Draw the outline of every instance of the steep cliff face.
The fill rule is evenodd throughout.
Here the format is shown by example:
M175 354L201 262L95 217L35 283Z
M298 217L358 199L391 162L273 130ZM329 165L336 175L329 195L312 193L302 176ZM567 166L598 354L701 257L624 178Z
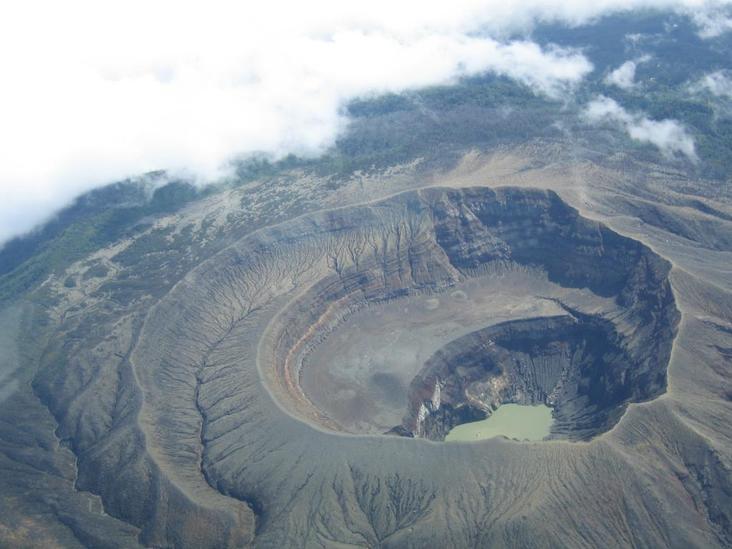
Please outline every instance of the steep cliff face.
M446 345L428 360L410 388L410 411L402 426L402 431L441 441L453 426L489 415L497 407L504 403L535 404L543 403L553 408L554 423L552 433L553 438L587 439L612 427L618 421L627 403L649 400L665 391L668 355L648 354L642 349L631 350L609 321L576 313L572 315L508 322L469 334Z
M398 431L440 440L454 425L486 415L503 402L546 403L555 409L552 436L584 440L612 427L620 417L627 403L651 399L665 391L667 366L679 316L667 278L670 266L643 245L582 218L553 194L505 190L488 199L472 190L442 196L434 202L435 238L455 266L466 274L479 269L490 261L509 260L545 269L550 279L565 287L586 287L599 296L614 298L622 312L611 321L574 311L571 316L512 322L475 332L447 345L428 360L410 388L410 411ZM613 322L624 326L620 334ZM435 403L435 393L442 395Z

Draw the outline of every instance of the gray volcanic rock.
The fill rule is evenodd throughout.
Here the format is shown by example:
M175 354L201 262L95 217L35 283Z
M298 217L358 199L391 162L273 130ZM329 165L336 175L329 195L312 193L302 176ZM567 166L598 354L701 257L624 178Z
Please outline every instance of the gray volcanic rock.
M444 458L444 450L409 440L350 438L314 430L306 422L337 431L340 427L309 402L298 381L301 355L361 308L380 305L415 292L443 292L466 278L479 277L489 264L530 264L546 270L549 279L560 286L583 287L616 302L613 320L542 319L493 328L467 338L490 337L510 353L521 347L535 362L554 345L563 345L568 356L531 386L528 373L512 369L516 384L496 399L517 399L520 392L556 397L559 435L583 439L613 426L627 402L652 398L663 392L668 352L678 318L667 282L668 265L645 247L581 217L550 191L508 189L430 189L398 195L382 202L308 215L240 240L195 268L142 318L132 314L125 318L68 319L59 345L45 354L33 387L59 420L59 434L79 457L79 486L99 493L107 511L141 528L143 543L206 546L239 545L252 539L255 519L261 543L286 543L282 535L311 537L323 528L297 518L315 496L328 513L328 535L345 543L379 544L436 512L435 504L443 481L427 474ZM446 385L447 402L457 407L466 393ZM402 468L414 451L421 453L419 473ZM396 458L387 462L368 457L375 447ZM615 332L614 324L634 333L628 345ZM521 342L522 332L536 339L533 343ZM437 373L449 383L453 381L438 368ZM433 361L425 366L432 376ZM286 505L287 493L296 499Z
M536 404L543 403L553 407L552 437L585 440L611 428L619 419L627 403L644 401L658 396L665 391L667 365L676 323L666 325L656 333L649 334L659 339L666 336L665 344L655 345L650 341L635 341L636 349L617 333L611 322L575 312L573 315L508 322L477 331L449 343L430 358L412 384L410 413L399 432L417 434L433 440L442 440L452 427L461 423L485 417L503 403ZM672 321L678 315L671 312Z
M171 219L169 224L96 257L48 286L44 311L24 320L27 334L44 334L16 360L35 396L33 429L47 429L34 450L24 450L44 472L52 466L69 508L28 499L38 485L21 478L4 490L64 524L51 532L66 545L102 545L102 533L109 533L108 546L366 546L370 547L479 546L722 546L729 543L732 493L725 439L730 388L724 383L732 308L723 290L676 269L655 249L583 216L552 191L513 187L453 189L432 186L353 206L321 210L270 225L254 232L234 224L218 196ZM429 353L395 357L393 379L377 368L363 379L387 385L400 374L411 381L388 395L395 410L406 414L394 437L352 426L313 399L300 381L317 356L325 370L340 367L334 352L346 327L360 327L368 314L377 342L388 335L401 314L409 315L415 330L425 327ZM482 417L502 402L547 403L554 407L553 439L532 444L495 439L474 443L436 443L453 424ZM7 426L2 432L4 456L30 446ZM20 392L0 405L15 418L34 396ZM133 275L143 263L152 278L143 281ZM69 275L79 282L73 288L63 284Z

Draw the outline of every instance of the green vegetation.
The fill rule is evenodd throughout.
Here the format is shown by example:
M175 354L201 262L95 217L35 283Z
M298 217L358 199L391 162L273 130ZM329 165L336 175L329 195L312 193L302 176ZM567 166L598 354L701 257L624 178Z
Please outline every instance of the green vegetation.
M151 193L149 186L138 182L124 182L101 188L81 197L38 231L15 239L7 243L0 251L0 304L33 288L53 273L60 273L70 264L97 249L122 238L139 232L148 227L143 222L146 217L175 211L198 196L200 192L189 184L180 182L168 183Z

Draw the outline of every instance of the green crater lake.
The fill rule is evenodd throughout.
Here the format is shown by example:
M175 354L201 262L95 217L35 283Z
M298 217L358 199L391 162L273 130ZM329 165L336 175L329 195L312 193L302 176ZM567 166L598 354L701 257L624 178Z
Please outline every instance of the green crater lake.
M459 425L455 427L447 434L445 441L449 442L456 441L473 441L487 439L500 436L521 440L541 440L549 434L552 423L552 409L544 404L532 406L513 404L505 404L500 406L487 418L483 420Z

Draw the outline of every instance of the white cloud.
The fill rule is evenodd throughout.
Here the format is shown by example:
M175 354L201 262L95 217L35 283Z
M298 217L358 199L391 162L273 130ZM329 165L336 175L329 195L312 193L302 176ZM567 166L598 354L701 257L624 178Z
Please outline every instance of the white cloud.
M648 56L643 56L637 59L625 62L619 67L608 74L604 80L607 85L614 85L625 90L630 90L636 87L635 77L638 64L646 62L651 58Z
M728 3L724 2L707 3L706 9L692 9L688 12L692 19L699 29L699 35L705 39L718 37L722 34L732 30L732 20L727 9Z
M723 97L732 98L732 71L724 70L720 70L707 74L692 86L692 91L706 90L718 97Z
M0 4L0 69L3 82L0 103L0 192L0 241L33 226L73 196L96 185L150 170L186 171L204 178L214 177L233 155L250 152L317 154L332 143L344 126L342 104L357 96L448 82L460 76L490 71L513 78L545 94L559 96L578 83L592 66L579 52L541 48L530 41L505 41L509 34L530 29L538 20L578 24L607 13L638 8L666 8L684 12L721 6L700 0L513 0L456 0L451 3L425 0L373 0L367 4L333 0L246 2L227 0L192 1L181 0L102 2L87 0L30 0Z
M630 137L638 141L650 143L657 147L662 153L670 157L682 155L695 162L697 158L694 141L682 124L675 120L667 119L655 121L640 113L630 113L615 101L604 96L599 96L588 104L584 112L585 119L593 123L603 122L617 124L624 128Z
M627 61L619 67L608 74L605 79L605 82L610 85L614 85L626 90L632 89L635 85L634 78L635 80L636 63L633 61Z

